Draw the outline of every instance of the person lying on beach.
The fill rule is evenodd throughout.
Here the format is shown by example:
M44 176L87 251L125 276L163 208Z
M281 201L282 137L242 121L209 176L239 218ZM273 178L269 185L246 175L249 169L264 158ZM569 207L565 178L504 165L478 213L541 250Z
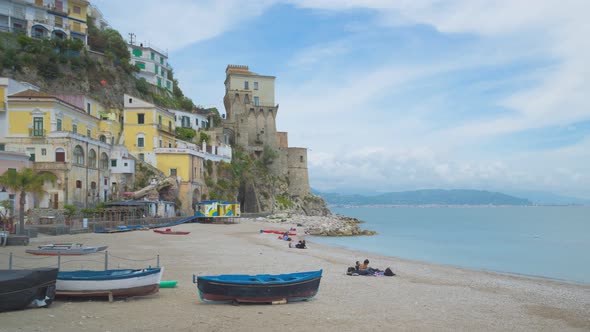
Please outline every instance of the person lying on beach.
M363 265L362 263L358 269L359 270L368 270L369 268L369 260L367 259L365 259L363 263Z
M300 240L295 246L296 248L303 249L307 249L305 240Z

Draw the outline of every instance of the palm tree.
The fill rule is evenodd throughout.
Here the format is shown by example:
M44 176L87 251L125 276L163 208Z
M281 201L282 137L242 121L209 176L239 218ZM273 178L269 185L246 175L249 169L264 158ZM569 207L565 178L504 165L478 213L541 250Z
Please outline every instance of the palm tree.
M40 194L44 193L43 186L45 181L50 181L55 184L56 178L55 174L48 173L36 173L32 168L22 168L18 173L15 169L10 169L0 176L0 185L2 185L14 192L20 192L19 209L19 227L18 234L22 236L25 232L24 221L24 209L26 201L26 193L35 193Z

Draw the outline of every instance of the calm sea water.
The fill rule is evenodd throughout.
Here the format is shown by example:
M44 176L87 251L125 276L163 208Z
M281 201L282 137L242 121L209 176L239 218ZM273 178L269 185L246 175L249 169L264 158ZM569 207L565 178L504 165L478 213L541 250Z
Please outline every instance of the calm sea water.
M429 207L359 208L331 208L334 213L358 218L365 221L361 228L377 231L379 235L341 238L313 237L315 242L339 246L351 249L414 260L485 270L550 278L582 283L590 283L590 207Z

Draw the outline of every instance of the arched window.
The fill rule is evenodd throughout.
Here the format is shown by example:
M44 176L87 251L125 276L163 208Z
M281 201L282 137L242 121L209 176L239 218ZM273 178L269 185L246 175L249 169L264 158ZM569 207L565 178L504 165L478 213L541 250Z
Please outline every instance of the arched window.
M96 164L97 158L96 153L94 149L90 149L88 153L88 167L96 168Z
M74 153L74 162L75 164L84 165L84 152L81 146L77 145L74 150L73 155Z
M100 160L100 168L103 170L107 170L108 168L109 158L107 154L103 152L101 155Z
M106 143L106 136L104 135L100 135L99 140L104 143Z

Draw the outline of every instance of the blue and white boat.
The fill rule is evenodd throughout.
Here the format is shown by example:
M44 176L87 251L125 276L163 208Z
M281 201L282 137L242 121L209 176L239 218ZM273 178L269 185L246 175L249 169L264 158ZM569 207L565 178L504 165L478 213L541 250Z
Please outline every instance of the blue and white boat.
M200 298L205 302L210 301L263 303L300 301L312 298L317 294L323 270L273 275L268 274L250 275L229 275L207 276L199 276L193 275L193 283L197 284Z
M110 300L113 297L122 297L150 295L159 291L159 286L164 268L128 269L107 270L101 271L85 270L58 272L56 287L56 296L69 297L89 297L108 296Z

